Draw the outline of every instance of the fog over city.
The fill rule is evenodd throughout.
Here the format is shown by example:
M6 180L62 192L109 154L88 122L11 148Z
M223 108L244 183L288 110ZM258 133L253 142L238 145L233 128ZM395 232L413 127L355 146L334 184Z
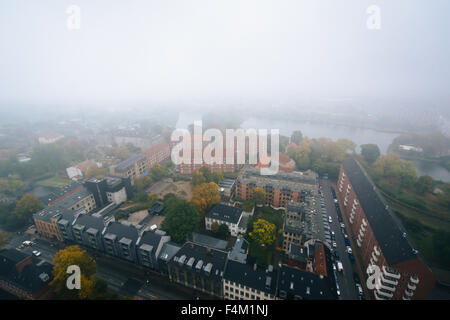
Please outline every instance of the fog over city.
M248 316L255 315L277 319L289 313L285 300L450 300L450 0L0 0L0 300L152 300L141 313L163 313L167 318ZM327 310L341 317L341 308L326 308L325 304L313 310L321 319ZM254 300L253 304L236 304L234 300ZM157 300L177 300L169 307ZM133 316L139 315L139 305L133 305ZM36 304L28 310L40 314ZM276 304L258 300L280 300ZM214 300L205 307L202 300ZM97 308L102 311L122 308Z
M450 2L443 0L430 2L417 0L375 1L380 10L380 30L371 30L366 25L370 15L366 11L373 1L359 0L333 1L256 0L246 1L206 1L202 0L134 1L44 0L39 1L3 0L0 12L0 100L2 113L12 108L29 106L34 111L51 106L58 108L97 108L116 109L140 106L151 109L153 102L173 103L179 107L184 103L198 102L204 105L222 104L231 106L253 100L257 109L259 103L268 102L278 104L305 102L301 107L318 107L322 104L350 102L375 110L379 101L391 108L399 105L415 108L448 109L450 68L450 23L448 17ZM69 15L66 11L71 4L80 8L80 29L67 29Z

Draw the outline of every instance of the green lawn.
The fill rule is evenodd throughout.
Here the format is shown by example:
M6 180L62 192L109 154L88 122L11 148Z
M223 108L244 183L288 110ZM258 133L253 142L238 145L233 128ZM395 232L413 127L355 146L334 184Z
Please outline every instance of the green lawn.
M54 177L43 180L37 181L36 184L41 186L48 187L62 187L72 182L73 181L69 179L61 178L56 176Z

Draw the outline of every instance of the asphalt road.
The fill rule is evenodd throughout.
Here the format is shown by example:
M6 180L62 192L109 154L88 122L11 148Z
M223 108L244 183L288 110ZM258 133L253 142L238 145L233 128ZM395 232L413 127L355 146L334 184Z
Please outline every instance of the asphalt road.
M320 178L319 183L322 187L322 193L324 197L327 212L328 216L332 216L332 223L330 223L330 229L335 232L335 241L338 247L333 249L339 253L339 261L341 261L343 266L343 272L337 272L338 282L340 289L340 300L358 300L358 295L356 285L353 276L354 269L347 252L344 235L341 231L340 223L336 209L333 196L331 192L331 186L328 180Z

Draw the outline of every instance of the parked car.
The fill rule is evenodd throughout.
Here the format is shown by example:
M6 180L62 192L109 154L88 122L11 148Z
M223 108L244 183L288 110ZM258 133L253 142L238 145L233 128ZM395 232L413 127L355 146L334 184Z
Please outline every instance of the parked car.
M348 247L350 244L350 242L348 238L345 239L345 243Z
M341 262L339 261L337 261L337 267L339 272L342 272L343 270L343 266Z
M351 254L352 254L352 250L350 246L347 246L346 248L348 253Z
M329 219L329 223L332 223L332 217L330 216L327 218Z
M336 259L339 259L339 255L337 251L334 251L334 255Z
M340 224L341 228L345 228L345 227L344 223L342 223Z
M349 258L351 262L354 262L355 260L353 255L349 253Z
M355 272L354 271L353 276L355 283L361 283L360 280L359 275Z
M357 282L356 286L358 293L360 296L363 295L363 290L360 284L358 283Z
M332 243L333 247L333 248L337 248L337 246L336 242L334 242Z

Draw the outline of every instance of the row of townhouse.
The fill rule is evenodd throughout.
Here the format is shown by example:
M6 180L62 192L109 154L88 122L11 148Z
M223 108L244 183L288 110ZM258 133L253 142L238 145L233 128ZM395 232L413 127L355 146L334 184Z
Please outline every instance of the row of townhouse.
M118 222L113 219L107 220L101 217L81 213L77 214L75 213L71 215L64 215L57 223L60 233L68 243L75 243L139 265L153 269L163 271L167 269L164 266L160 267L160 261L159 257L163 257L162 261L168 260L169 255L173 255L174 250L178 247L169 241L172 239L163 231L159 230L151 231L136 227L127 222Z
M230 252L205 245L192 242L188 242L180 249L169 263L169 280L180 284L226 300L268 300L287 299L291 300L300 299L320 300L325 299L336 299L337 297L333 288L333 280L328 277L285 265L276 270L271 266L264 268L259 267L255 264L251 264L246 260L248 244L243 238L237 238L234 247Z

